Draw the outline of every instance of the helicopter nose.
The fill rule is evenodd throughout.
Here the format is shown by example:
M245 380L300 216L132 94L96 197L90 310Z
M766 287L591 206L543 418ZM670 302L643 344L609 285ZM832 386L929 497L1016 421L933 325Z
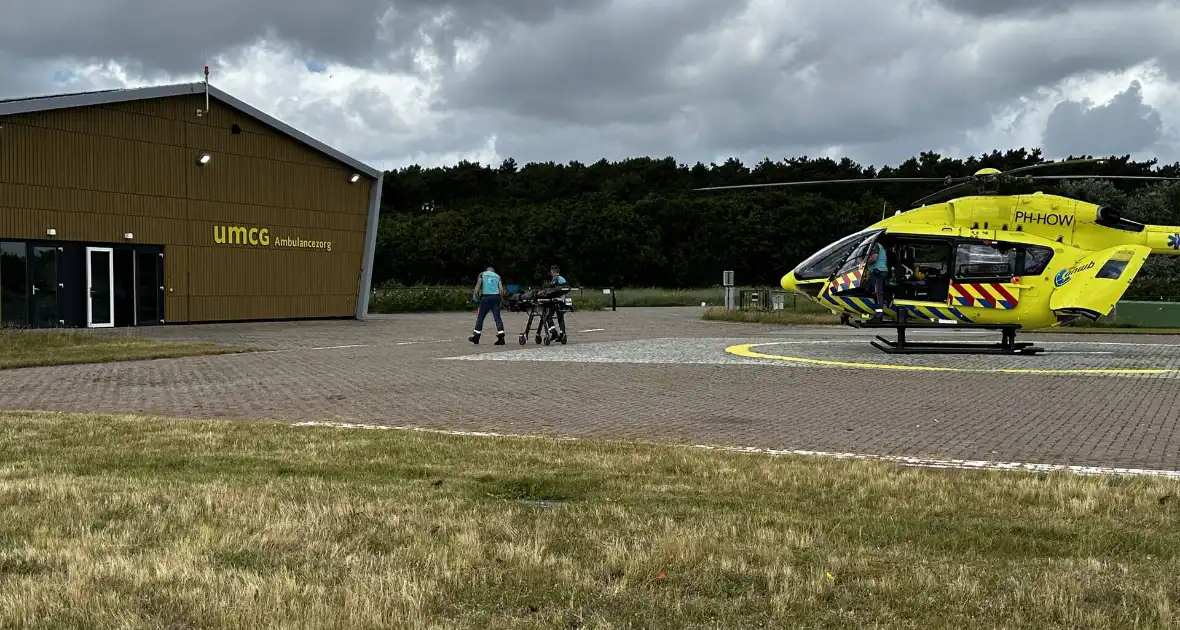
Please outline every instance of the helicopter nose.
M797 287L795 278L793 272L791 272L783 276L780 282L780 284L784 290L789 291L796 291Z

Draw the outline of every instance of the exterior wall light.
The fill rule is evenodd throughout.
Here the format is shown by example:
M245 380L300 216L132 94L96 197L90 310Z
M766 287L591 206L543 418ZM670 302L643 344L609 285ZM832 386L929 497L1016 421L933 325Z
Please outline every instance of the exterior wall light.
M133 233L129 232L123 234L124 239L128 240L132 240L134 237L133 238Z
M54 236L57 234L56 229L52 228L50 228L46 230L46 235L49 236Z
M360 178L360 174L353 174L350 179L350 183L354 183L358 182Z
M198 163L202 165L207 164L211 159L211 155L206 153L207 154L202 154L198 160Z

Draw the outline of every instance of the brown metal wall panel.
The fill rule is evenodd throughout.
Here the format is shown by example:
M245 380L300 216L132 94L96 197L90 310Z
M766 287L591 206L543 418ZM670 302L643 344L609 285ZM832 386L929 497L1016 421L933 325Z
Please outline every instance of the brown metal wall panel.
M17 121L4 124L0 136L0 181L66 189L108 192L131 192L142 195L184 198L185 194L185 175L182 165L186 149L163 142L151 142L43 126L53 121L41 119L29 123L18 117ZM130 134L142 136L142 131L130 124L123 130Z
M138 195L122 193L105 193L96 191L16 184L0 182L0 199L4 199L11 207L35 210L53 210L65 212L115 214L151 218L185 220L186 203L184 199L168 197Z
M165 245L165 319L173 322L349 316L354 314L372 181L365 177L355 184L348 182L354 170L215 100L206 116L196 117L197 108L205 106L203 96L187 96L18 115L0 118L0 238L52 238L65 241L125 243L124 233L132 233L132 243ZM223 230L226 242L243 233L242 242L216 243L216 230ZM197 164L197 158L206 151L213 157L207 165ZM56 229L55 237L45 235L48 228ZM331 242L331 251L317 244ZM257 238L263 228L268 239Z
M208 247L189 248L189 264L192 277L189 292L194 296L300 296L355 295L355 271L350 264L342 264L339 258L326 253L320 254L320 263L314 266L307 265L308 253L287 251L262 251L246 249L224 249Z
M106 243L187 244L187 228L189 223L181 219L164 219L122 215L111 213L79 212L5 207L0 209L4 218L0 225L0 236L8 238L41 239ZM56 235L51 237L46 234L48 229L56 230ZM123 237L127 233L131 233L133 238L128 240Z
M194 143L191 159L194 165L189 178L189 198L217 202L231 202L356 215L367 213L368 186L360 183L352 184L347 181L352 173L347 169L334 169L291 162L254 158L233 153L218 152ZM197 157L207 151L213 158L204 167L196 165ZM358 207L366 211L358 213Z
M78 108L31 113L21 116L21 124L43 129L59 130L79 134L89 135L184 147L184 123L176 117L177 108L175 102L169 103L167 98L159 101L143 101L139 105L154 104L148 111L137 111L131 107L133 103L86 108Z
M304 297L282 296L254 296L238 297L216 296L192 296L190 322L238 320L304 318L331 316L350 317L355 311L355 295L350 297L340 296L316 296Z

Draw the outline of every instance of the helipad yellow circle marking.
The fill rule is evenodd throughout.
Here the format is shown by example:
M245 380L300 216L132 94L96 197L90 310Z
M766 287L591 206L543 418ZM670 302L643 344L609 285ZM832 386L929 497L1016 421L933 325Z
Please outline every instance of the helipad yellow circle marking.
M826 360L782 355L766 354L752 350L756 347L776 344L772 342L757 344L742 344L730 346L725 349L727 353L743 357L809 363L814 364L871 369L884 369L918 371L969 372L1002 373L1047 374L1164 374L1180 372L1179 370L1147 368L1105 369L1096 368L1058 369L1019 368L999 368L989 369L902 365Z

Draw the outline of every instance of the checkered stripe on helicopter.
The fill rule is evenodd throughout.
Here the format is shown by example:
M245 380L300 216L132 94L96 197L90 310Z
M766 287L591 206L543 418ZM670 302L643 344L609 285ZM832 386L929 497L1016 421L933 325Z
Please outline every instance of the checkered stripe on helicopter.
M919 306L915 305L901 305L908 317L927 320L944 321L953 321L963 323L972 323L972 320L959 310L953 306L943 307Z
M971 319L954 306L942 307L919 306L913 305L901 305L900 308L906 313L908 317L929 320L955 321L963 323L972 323ZM821 300L830 304L842 310L851 311L857 314L871 316L875 315L876 299L845 296L835 296L825 289L820 295ZM892 308L886 306L883 310L883 315L891 319L896 317L896 306Z
M849 310L856 313L870 316L875 315L876 303L876 299L858 297L844 296L833 296L827 288L820 295L821 300L830 304L841 310ZM896 316L895 310L887 307L882 310L884 315L891 318Z
M856 288L861 285L862 277L862 270L858 269L842 275L834 279L831 283L831 290L835 292L844 291Z
M1015 294L1018 290L1009 291L1002 283L950 283L948 295L948 304L954 306L962 306L1006 310L1015 308L1019 301Z

